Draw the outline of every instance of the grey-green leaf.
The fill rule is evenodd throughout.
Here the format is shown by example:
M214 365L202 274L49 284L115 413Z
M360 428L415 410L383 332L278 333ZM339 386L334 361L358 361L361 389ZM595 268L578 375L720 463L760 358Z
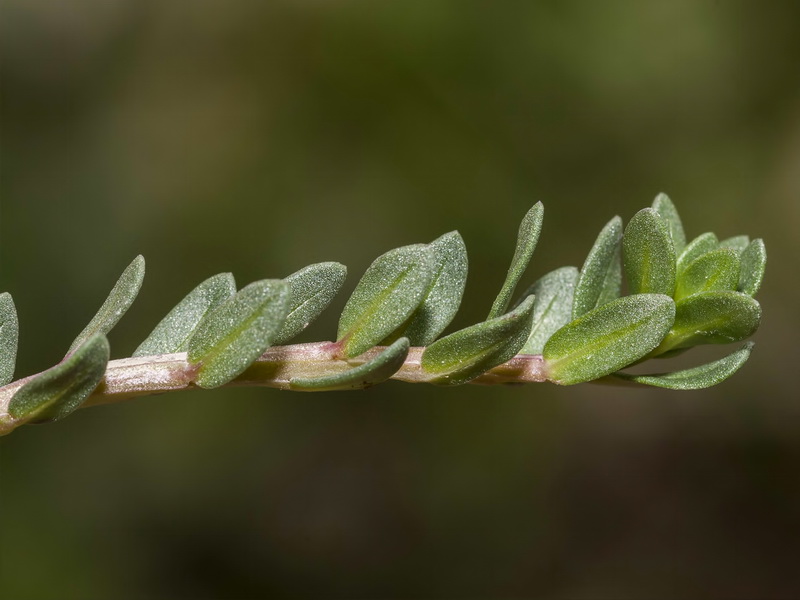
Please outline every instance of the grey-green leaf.
M718 384L732 376L749 358L754 342L747 342L742 348L721 359L696 367L669 373L644 375L637 375L621 373L614 374L614 376L630 381L646 385L676 390L695 390L707 388Z
M760 323L761 309L759 303L748 295L733 291L711 291L695 294L677 302L675 322L672 329L653 354L659 354L675 348L683 348L703 344L716 344L740 341L754 333Z
M494 367L506 362L517 354L527 339L530 331L534 302L534 296L528 296L519 306L509 313L455 332L436 341L425 349L421 359L421 366L427 372L435 376L430 382L445 385L456 385L466 383Z
M575 291L572 318L577 318L593 309L619 297L621 286L621 266L620 249L623 229L621 217L616 216L602 229L588 255L581 270Z
M3 386L13 380L15 368L18 345L18 336L19 330L17 314L13 300L8 292L0 294L0 386Z
M130 307L138 294L141 287L145 272L145 262L143 257L139 254L123 272L103 304L89 323L73 342L69 349L67 355L72 353L91 336L99 333L104 335L108 334Z
M738 235L726 239L719 242L719 248L729 248L736 251L740 255L747 247L751 243L748 235Z
M494 302L487 318L492 319L505 313L511 301L515 289L530 261L538 242L542 226L544 208L540 201L528 211L520 224L515 251L504 283L497 297Z
M677 271L678 275L682 271L692 262L704 254L717 248L719 244L717 237L713 232L707 232L697 237L690 242L678 256L677 263Z
M531 329L527 340L518 353L522 354L541 354L546 343L553 334L571 320L573 299L579 275L577 268L573 267L562 267L545 275L532 285L525 293L525 297L531 295L535 296Z
M385 345L402 336L408 337L412 346L427 346L436 339L452 320L460 305L466 282L468 267L467 252L463 240L457 230L443 235L432 242L429 247L432 252L434 264L434 275L421 303L403 326L392 334L391 338L383 341Z
M35 423L58 420L63 418L81 406L102 380L109 358L110 351L107 338L102 334L94 334L62 362L38 375L23 385L10 400L8 412L12 417Z
M738 290L753 297L757 293L761 286L764 274L767 257L765 246L763 240L759 238L752 241L742 253L741 258L741 270Z
M433 278L435 265L432 251L428 244L416 244L391 250L377 258L365 272L345 306L340 318L337 339L342 345L343 354L347 357L357 356L386 339L408 319L422 302Z
M659 294L640 294L620 298L595 309L557 331L546 344L543 353L550 380L556 383L566 385L590 381L614 372L637 361L657 346L668 332L675 318L675 305L671 297Z
M327 376L315 378L294 378L289 381L291 389L301 391L326 391L362 389L385 381L398 371L403 364L408 353L410 345L408 338L403 337L384 349L372 359L358 366L343 372Z
M665 222L654 208L646 208L639 211L631 220L625 230L623 238L623 248L624 266L629 288L631 294L661 294L672 296L675 290L676 272L676 256L671 236Z
M721 248L704 254L697 258L682 271L678 278L675 295L676 301L694 294L708 291L721 290L735 290L739 281L740 263L737 251L730 248Z
M289 285L290 293L290 299L289 312L283 327L272 342L276 345L282 344L294 337L302 331L324 311L341 288L346 278L347 272L346 266L337 262L325 262L310 265L288 276L283 280Z
M282 327L289 309L289 285L282 280L264 280L251 283L210 313L201 321L189 342L188 361L198 367L195 383L201 388L212 388L221 386L238 376L270 346L275 336Z
M672 239L676 254L680 253L686 245L686 239L681 219L674 204L666 194L660 192L656 197L652 205L666 223Z
M147 338L133 353L134 357L182 352L187 350L190 339L197 327L204 317L236 293L236 286L232 273L222 273L210 277L195 288L163 318Z

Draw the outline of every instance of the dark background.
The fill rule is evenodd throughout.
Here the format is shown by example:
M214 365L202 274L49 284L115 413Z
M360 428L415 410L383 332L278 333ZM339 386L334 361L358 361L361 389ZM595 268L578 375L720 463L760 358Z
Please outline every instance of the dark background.
M546 205L545 228L525 284L558 265L580 265L600 228L615 213L628 218L664 190L679 206L690 237L712 228L722 237L743 233L766 239L770 260L760 296L765 314L753 357L736 377L709 391L681 392L596 386L440 389L392 382L361 393L297 394L255 389L178 393L80 412L59 424L24 428L0 440L0 596L15 599L228 599L298 597L587 598L797 598L800 594L800 411L797 396L798 231L800 219L800 3L787 0L576 1L570 2L364 1L3 0L0 27L2 114L0 288L13 294L22 323L18 376L40 371L58 361L130 260L140 252L149 260L142 296L111 336L113 357L128 356L166 311L198 282L219 271L233 271L239 283L285 275L313 261L336 260L349 265L348 292L374 257L389 249L460 229L470 252L470 279L456 328L484 318L509 263L519 219L539 199ZM302 339L331 339L347 292Z

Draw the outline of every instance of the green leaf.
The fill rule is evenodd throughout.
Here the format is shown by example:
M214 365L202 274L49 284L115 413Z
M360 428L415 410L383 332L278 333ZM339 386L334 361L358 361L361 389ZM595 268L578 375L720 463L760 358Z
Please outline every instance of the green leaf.
M408 338L402 337L387 347L371 360L352 369L332 375L315 378L294 378L289 381L291 389L301 391L325 391L362 389L385 381L398 371L403 364L408 353L410 345Z
M637 361L655 348L669 331L675 317L675 304L670 297L658 294L640 294L620 298L593 310L557 331L546 344L543 353L550 380L558 384L567 385L589 381L612 373Z
M729 248L735 250L739 256L747 247L751 243L748 235L738 235L726 239L719 242L719 248Z
M738 253L732 248L721 248L702 255L687 266L678 277L675 296L676 301L694 294L708 291L721 290L735 290L739 280L740 264Z
M325 262L310 265L288 276L283 280L289 285L290 293L290 299L289 312L283 327L272 342L276 345L282 344L294 337L302 331L324 311L341 288L346 278L347 272L346 266L336 262Z
M738 290L753 297L757 293L761 286L764 274L767 257L765 246L763 240L759 238L752 241L742 253L741 258L741 272L738 286Z
M621 373L615 373L614 376L630 381L646 385L676 390L695 390L707 388L718 384L732 376L748 359L754 344L748 341L742 348L723 358L697 367L670 373L643 375L637 375Z
M408 337L413 346L427 346L436 339L452 320L460 305L466 283L468 264L466 246L457 230L443 235L429 245L434 261L434 274L422 301L403 326L381 343L385 345L402 336Z
M213 310L236 293L236 286L232 273L221 273L207 279L195 288L163 318L147 338L133 353L134 357L182 352L188 349L189 341L202 319Z
M676 276L676 257L671 237L666 224L654 208L646 208L639 211L631 220L625 230L623 238L623 246L624 266L629 288L631 294L661 294L672 296L675 290Z
M669 197L665 193L661 193L656 196L652 206L667 224L673 244L676 253L680 253L686 245L686 238L681 219L675 206Z
M78 408L89 396L102 380L109 358L110 351L107 338L102 334L94 334L63 361L57 365L41 373L20 387L9 403L8 414L17 419L24 419L28 422L37 423L62 419Z
M653 354L659 354L675 348L683 348L703 344L717 344L735 342L744 339L754 333L760 323L761 309L759 303L746 294L733 291L712 291L695 294L677 302L675 322L672 329Z
M524 297L535 296L531 329L527 340L523 346L518 352L522 354L540 354L549 338L559 329L568 323L571 319L573 299L579 275L577 268L573 267L562 267L543 276L526 291Z
M621 217L616 216L607 223L598 236L585 261L575 289L572 319L577 318L595 308L611 301L619 297L621 286L621 268L620 249L623 229Z
M428 244L416 244L391 250L377 258L365 272L345 306L340 318L337 341L341 343L344 356L351 357L361 354L388 337L406 321L422 302L433 278L435 265L433 254Z
M201 388L215 388L229 382L241 373L272 345L272 341L282 327L289 309L289 285L282 280L262 280L250 284L219 306L201 321L189 342L188 359L191 364L198 366L195 382Z
M145 260L140 254L133 261L123 272L107 298L91 321L73 342L68 351L67 356L72 353L89 338L98 333L105 335L113 328L127 311L135 299L141 287L145 271Z
M504 283L497 297L494 302L487 318L491 319L499 316L506 311L510 303L515 289L528 265L536 247L540 235L543 218L543 204L539 201L527 213L520 224L515 251Z
M482 374L514 357L522 347L529 335L534 303L534 296L527 296L519 306L509 313L455 332L436 341L425 349L421 359L421 366L427 372L436 376L430 382L445 385L456 385L466 383Z
M707 232L692 240L679 255L677 261L677 272L679 273L687 267L692 262L704 254L718 248L719 243L716 235L711 232Z
M12 381L14 375L18 343L18 336L19 330L17 314L13 300L8 292L0 294L0 386L3 386Z

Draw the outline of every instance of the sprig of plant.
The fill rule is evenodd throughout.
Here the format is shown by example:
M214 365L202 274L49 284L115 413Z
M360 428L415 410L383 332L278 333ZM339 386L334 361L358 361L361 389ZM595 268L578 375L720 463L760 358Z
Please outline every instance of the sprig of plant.
M110 361L107 335L132 304L141 287L145 266L141 255L128 266L93 319L71 345L63 361L48 370L13 382L18 336L17 314L10 294L0 293L0 435L24 424L60 420L78 408L173 390L241 385L257 385L297 391L359 390L389 379L442 385L550 382L565 385L594 381L641 384L680 390L708 388L732 376L750 356L751 341L722 359L682 371L641 375L621 371L646 359L669 357L701 344L721 344L742 341L756 331L762 311L754 297L762 282L766 260L765 243L740 235L721 241L707 232L687 243L678 211L663 193L631 219L626 228L617 215L600 232L581 269L564 266L541 277L512 303L514 292L528 266L542 229L543 207L538 202L523 218L509 272L486 320L441 337L460 305L467 277L467 252L459 232L450 232L431 242L393 249L374 260L357 284L340 317L336 341L284 345L318 317L342 287L347 269L335 261L311 265L283 279L258 280L237 291L232 274L218 274L201 283L167 314L130 357ZM623 272L629 294L622 295Z

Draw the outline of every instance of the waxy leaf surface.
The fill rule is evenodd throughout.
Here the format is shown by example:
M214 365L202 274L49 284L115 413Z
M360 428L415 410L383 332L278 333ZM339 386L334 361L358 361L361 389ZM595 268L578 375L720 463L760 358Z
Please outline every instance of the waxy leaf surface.
M385 381L398 371L403 364L408 353L410 345L408 338L402 337L386 348L371 360L349 370L332 375L314 378L293 378L290 382L291 389L301 391L326 391L362 389Z
M659 214L653 208L645 208L635 214L624 231L623 248L624 266L629 288L631 294L663 294L671 297L675 291L676 275L676 257L671 236L666 224Z
M696 259L683 270L678 278L675 295L676 301L697 293L718 290L735 290L739 281L740 265L738 253L730 248L721 248L704 254Z
M280 280L262 280L250 284L219 306L202 320L189 342L188 355L189 362L199 366L195 381L199 387L212 388L224 385L240 374L268 348L283 324L289 309L289 285Z
M523 354L541 354L546 343L553 334L571 320L573 297L578 279L578 270L574 267L562 267L543 276L526 291L524 297L534 295L534 304L531 329L527 340L518 353Z
M491 319L499 316L505 312L510 304L515 289L530 261L536 247L541 231L543 219L543 204L538 201L528 212L523 219L519 228L515 252L504 283L497 297L494 302L487 318Z
M445 385L456 385L466 383L484 373L490 369L507 361L517 354L527 339L530 331L534 302L534 296L528 296L518 307L511 312L455 332L436 341L425 349L421 359L421 366L427 372L436 376L430 382Z
M706 232L691 241L678 256L677 261L677 273L679 274L692 262L704 254L718 248L719 244L717 237L713 232Z
M101 334L95 334L87 340L62 362L38 375L20 387L9 403L9 413L12 417L36 423L61 419L80 407L102 380L109 358L110 351L107 338Z
M13 300L9 293L2 293L0 296L0 386L5 385L13 380L18 346L18 338L19 330L17 314Z
M346 278L347 268L342 264L335 262L324 262L310 265L288 276L283 280L289 285L290 293L289 312L282 328L273 341L275 345L282 344L294 337L302 331L324 311L341 288Z
M666 194L660 193L655 199L652 206L664 220L668 227L676 254L680 253L686 245L686 238L681 220L678 212L674 204Z
M130 307L138 294L141 287L145 272L145 260L140 254L133 261L123 272L107 298L91 321L77 337L69 348L68 355L72 353L83 343L92 336L99 333L104 335L108 334Z
M545 346L543 354L551 382L567 385L590 381L614 372L637 361L655 348L669 331L675 317L675 305L671 297L658 294L641 294L621 298L597 308L562 328L553 335Z
M719 248L728 248L736 251L740 255L747 247L751 243L748 235L738 235L726 239L719 242Z
M575 291L572 312L572 319L577 318L590 311L619 297L621 285L621 266L620 249L623 230L621 217L615 216L600 232L582 267Z
M222 273L211 277L200 284L169 312L155 328L144 342L133 353L133 357L183 352L188 349L189 340L204 317L236 293L236 287L234 277L229 273Z
M741 258L741 270L738 290L753 297L759 291L763 279L767 257L764 242L760 239L754 239L742 253Z
M340 317L337 341L343 342L342 350L346 357L354 357L377 345L400 327L414 312L424 299L434 275L435 264L433 253L427 244L416 244L391 250L377 258L365 272L348 301Z

